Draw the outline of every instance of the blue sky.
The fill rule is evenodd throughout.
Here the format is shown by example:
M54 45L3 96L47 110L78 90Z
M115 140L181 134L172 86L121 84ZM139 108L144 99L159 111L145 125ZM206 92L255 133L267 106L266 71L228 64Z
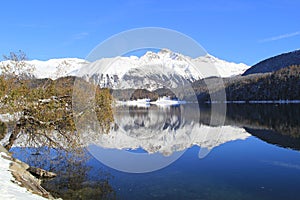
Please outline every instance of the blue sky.
M46 60L51 58L70 57L85 58L94 47L107 38L122 31L134 28L147 27L162 27L176 30L193 38L211 54L222 59L235 62L242 62L251 65L265 58L281 53L299 49L300 45L300 0L263 0L259 1L251 0L195 0L177 1L140 0L106 1L102 0L88 1L29 0L23 1L11 0L1 2L0 22L1 26L0 41L0 55L7 54L11 51L23 50L28 55L29 59L37 59Z

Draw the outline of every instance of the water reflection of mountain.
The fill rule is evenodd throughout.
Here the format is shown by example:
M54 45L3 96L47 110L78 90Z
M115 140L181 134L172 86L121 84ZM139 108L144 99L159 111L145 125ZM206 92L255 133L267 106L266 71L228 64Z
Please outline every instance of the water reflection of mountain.
M272 130L281 134L286 135L292 137L300 137L300 104L227 104L227 113L226 124L229 124L241 126L257 129L263 129Z
M189 104L189 105L173 107L167 107L163 108L155 106L151 106L150 108L126 107L118 107L115 116L115 120L116 124L109 134L102 134L95 143L105 148L118 149L134 149L141 148L150 153L154 153L158 152L166 155L170 155L175 152L184 150L194 145L198 145L203 149L207 149L208 152L215 147L227 142L240 139L245 139L250 136L244 129L231 126L215 126L213 127L199 122L200 111L197 104Z
M288 148L296 150L300 150L300 138L295 138L287 135L283 135L277 132L270 130L261 129L257 129L245 128L246 131L252 135L270 144L273 144L281 147Z
M114 117L115 119L115 126L113 126L109 134L103 134L95 133L92 135L88 134L84 144L87 145L91 142L105 148L116 149L143 149L149 153L154 153L158 152L166 155L170 155L175 152L184 150L194 145L198 146L209 151L215 147L228 142L240 139L245 139L252 135L269 143L278 145L278 146L300 150L300 114L300 105L296 104L227 104L226 122L223 126L210 126L211 116L211 104L206 104L199 106L196 104L187 104L173 107L158 107L154 105L148 108L128 107L117 107ZM17 139L16 144L23 144L27 138L25 134ZM217 113L216 116L225 117L223 113Z
M256 137L271 144L287 148L291 148L296 150L300 150L300 104L227 104L227 110L226 125L233 125L241 127L244 127L247 132Z
M150 153L160 152L165 155L170 155L174 152L183 150L192 146L197 145L204 149L210 150L219 145L230 141L249 138L250 134L269 143L284 147L296 149L300 150L299 139L297 139L300 134L300 106L295 104L282 104L278 105L274 104L228 104L225 125L223 126L210 126L211 114L210 105L201 105L200 110L196 104L187 104L183 106L162 108L154 106L148 108L126 107L119 107L115 115L116 127L108 134L102 135L96 143L105 148L128 149L134 149L141 148Z

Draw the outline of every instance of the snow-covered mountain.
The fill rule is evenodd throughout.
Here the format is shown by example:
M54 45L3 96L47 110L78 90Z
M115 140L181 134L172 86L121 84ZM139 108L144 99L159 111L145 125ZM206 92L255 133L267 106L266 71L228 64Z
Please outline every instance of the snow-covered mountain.
M90 63L82 59L74 58L59 58L57 59L52 59L45 61L38 60L34 60L24 61L23 65L24 63L24 70L28 72L26 73L32 75L37 78L48 78L55 79L68 75L74 71L79 69L84 66ZM1 61L0 65L10 65L10 66L14 65L14 61Z
M135 56L125 57L104 58L91 63L85 60L76 58L69 58L51 59L47 61L41 61L37 60L25 61L25 70L36 78L50 78L55 79L62 76L71 75L81 76L93 81L103 87L110 87L115 89L136 88L143 88L151 90L163 87L175 88L181 85L188 84L193 81L210 76L228 77L238 75L243 73L250 67L242 63L238 64L221 60L209 54L195 59L171 51L166 48L156 53L149 51L144 55L139 58ZM13 61L2 61L0 65L13 65Z
M124 89L128 88L141 89L141 88L151 90L164 87L171 88L176 88L182 85L189 84L196 80L212 76L227 77L238 75L242 73L250 67L241 63L239 64L227 62L214 57L208 54L204 56L193 59L178 53L173 52L167 49L164 49L156 53L149 51L144 55L139 58L135 56L125 57L106 58L90 63L87 67L80 70L79 75L87 78L104 87L108 87L116 89Z

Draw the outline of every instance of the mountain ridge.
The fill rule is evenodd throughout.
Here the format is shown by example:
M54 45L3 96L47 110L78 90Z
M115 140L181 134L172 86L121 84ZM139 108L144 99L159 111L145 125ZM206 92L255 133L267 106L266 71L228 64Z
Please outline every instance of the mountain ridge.
M176 88L183 85L188 84L197 80L211 76L225 77L229 77L241 74L250 67L241 63L239 64L227 62L219 59L208 54L194 59L179 53L176 53L166 49L164 49L157 53L148 51L147 53L139 58L135 56L125 57L105 58L91 63L89 67L80 71L78 76L84 76L88 79L93 81L102 87L108 87L114 89L126 89L130 88L139 89L144 88L152 91L161 87Z
M254 65L245 71L242 75L244 76L252 74L260 73L264 73L273 72L283 68L288 67L292 65L300 65L300 50L296 50L294 51L288 52L277 55L263 60Z
M121 85L123 89L133 87L137 85L141 86L148 85L148 89L156 89L161 87L166 80L172 80L168 86L173 87L185 82L186 83L192 82L200 78L198 72L190 66L192 58L178 53L173 52L167 49L164 49L157 53L149 51L144 55L140 57L134 56L124 57L120 56L112 58L104 58L92 63L89 62L83 59L73 58L64 58L52 59L45 61L36 60L24 61L26 66L25 69L32 73L35 78L47 78L56 79L63 76L75 76L83 71L84 66L86 66L86 74L80 74L86 76L86 78L91 78L101 86L106 87L118 88ZM194 63L201 65L210 65L216 67L221 77L228 77L243 73L243 72L250 67L242 63L237 64L232 62L228 62L217 58L208 54L207 55L194 59ZM2 61L0 64L14 64L10 61ZM152 80L153 81L145 82L148 80ZM138 82L138 80L142 81L144 82Z

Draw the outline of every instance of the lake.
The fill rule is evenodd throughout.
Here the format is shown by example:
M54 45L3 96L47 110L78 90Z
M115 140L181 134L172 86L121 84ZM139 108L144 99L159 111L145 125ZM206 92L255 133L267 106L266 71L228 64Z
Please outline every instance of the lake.
M38 150L34 148L12 148L14 156L32 165L54 171L59 174L56 178L43 181L43 186L56 196L60 196L66 199L204 199L226 199L230 200L239 199L297 199L299 194L300 176L300 104L227 104L226 116L220 112L218 117L226 119L223 124L211 125L211 105L205 104L198 107L198 103L170 107L160 107L152 105L148 107L117 107L115 114L115 123L109 134L103 134L78 155L59 153L52 149L43 148Z

